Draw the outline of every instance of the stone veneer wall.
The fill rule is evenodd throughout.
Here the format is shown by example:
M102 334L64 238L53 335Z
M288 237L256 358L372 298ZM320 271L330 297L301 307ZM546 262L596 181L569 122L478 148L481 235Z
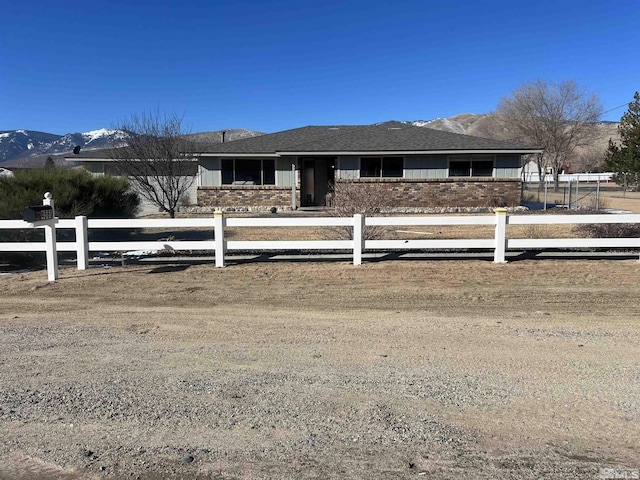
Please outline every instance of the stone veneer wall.
M449 207L468 208L514 207L520 204L521 183L519 179L473 178L448 178L444 179L378 179L338 180L338 182L367 184L376 189L384 189L390 208L424 210ZM218 208L225 210L265 210L274 206L280 209L291 208L291 187L267 186L227 186L199 186L197 194L198 208L208 210Z
M219 208L224 210L228 209L255 210L266 210L272 207L283 208L291 208L291 199L292 191L291 187L283 187L268 185L264 186L248 185L227 185L223 186L199 186L197 193L197 206L212 209ZM297 193L299 203L299 190Z
M501 179L486 177L488 178L469 178L423 179L365 179L342 181L346 183L353 182L369 184L372 188L383 189L391 207L411 209L453 207L469 208L478 207L512 207L520 205L521 189L521 181L517 179Z

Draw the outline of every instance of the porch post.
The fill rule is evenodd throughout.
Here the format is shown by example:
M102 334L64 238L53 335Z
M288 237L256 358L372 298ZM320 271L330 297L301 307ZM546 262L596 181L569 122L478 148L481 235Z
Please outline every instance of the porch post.
M296 167L295 163L292 163L292 196L291 200L292 210L297 210L296 188Z

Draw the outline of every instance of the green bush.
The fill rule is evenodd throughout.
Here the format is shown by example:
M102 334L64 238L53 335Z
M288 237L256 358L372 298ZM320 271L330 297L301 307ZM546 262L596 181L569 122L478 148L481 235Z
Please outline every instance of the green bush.
M44 192L51 192L55 205L56 216L63 218L71 218L80 215L97 218L123 218L132 217L139 204L138 194L132 192L126 178L106 176L96 177L85 171L51 167L47 168L14 171L14 177L0 177L0 219L22 219L23 209L28 206L42 205ZM43 253L7 253L0 253L0 269L17 267L30 268L42 265L45 259ZM43 241L43 232L40 228L33 230L0 230L0 242ZM68 236L74 234L69 231L58 231L58 240L68 240Z
M16 170L13 177L0 179L0 219L21 219L24 208L30 205L41 205L44 192L51 192L55 203L56 216L63 218L71 218L81 215L97 218L123 218L132 217L139 204L138 194L132 192L127 178L107 176L94 176L83 170L74 170L59 168Z

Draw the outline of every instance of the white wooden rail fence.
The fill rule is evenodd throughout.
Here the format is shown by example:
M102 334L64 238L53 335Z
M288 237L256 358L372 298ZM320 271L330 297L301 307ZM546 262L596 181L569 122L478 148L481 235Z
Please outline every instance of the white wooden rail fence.
M212 218L152 219L92 219L82 216L71 219L58 219L31 224L21 220L0 220L0 230L45 228L45 242L0 242L0 252L46 252L48 276L50 282L58 278L57 252L76 252L78 270L85 270L89 264L89 252L119 252L131 250L215 251L215 267L224 267L226 252L232 250L268 251L283 250L350 250L353 254L353 265L361 265L364 250L377 250L388 251L426 249L433 250L469 249L494 250L494 263L506 263L506 250L537 250L561 248L623 248L640 249L640 238L569 238L559 239L507 238L507 225L585 224L640 223L640 214L552 215L507 215L506 209L496 209L495 215L367 217L357 214L352 217L297 217L227 218L217 211ZM364 231L366 226L447 226L452 225L495 225L495 236L484 239L429 239L365 240ZM224 238L224 227L351 227L354 240L228 241ZM212 239L195 241L173 240L151 241L88 241L88 229L136 229L140 228L211 228ZM75 241L54 241L57 229L75 229Z

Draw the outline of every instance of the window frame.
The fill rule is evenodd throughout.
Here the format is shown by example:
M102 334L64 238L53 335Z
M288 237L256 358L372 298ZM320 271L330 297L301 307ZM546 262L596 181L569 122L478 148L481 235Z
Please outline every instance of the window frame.
M389 156L381 156L367 156L359 157L359 178L405 178L405 157L397 155ZM401 164L400 175L385 175L385 159L390 160L400 160ZM375 170L380 172L374 175L363 175L363 161L374 161L379 160L379 167L374 167ZM388 173L389 167L386 167Z
M277 186L276 161L272 158L262 158L258 159L252 158L222 158L220 161L220 181L222 186ZM260 174L259 183L235 183L238 182L247 182L250 180L238 180L238 169L237 165L238 161L245 162L259 162L259 166ZM232 167L230 171L231 175L231 182L224 178L228 175L229 170L225 175L225 162L231 162ZM265 169L265 162L270 162L272 166L267 173ZM265 183L265 179L270 180L272 179L273 183ZM270 178L267 178L267 174Z
M495 155L486 157L485 156L453 157L449 157L448 162L448 171L447 173L449 178L494 178L496 171L496 159ZM474 174L474 163L477 164L485 163L486 164L491 163L491 175L482 175ZM463 169L469 173L465 174L452 174L452 164L457 164L469 163L467 168L461 167L456 168L457 171L462 171ZM483 168L479 165L475 168Z

